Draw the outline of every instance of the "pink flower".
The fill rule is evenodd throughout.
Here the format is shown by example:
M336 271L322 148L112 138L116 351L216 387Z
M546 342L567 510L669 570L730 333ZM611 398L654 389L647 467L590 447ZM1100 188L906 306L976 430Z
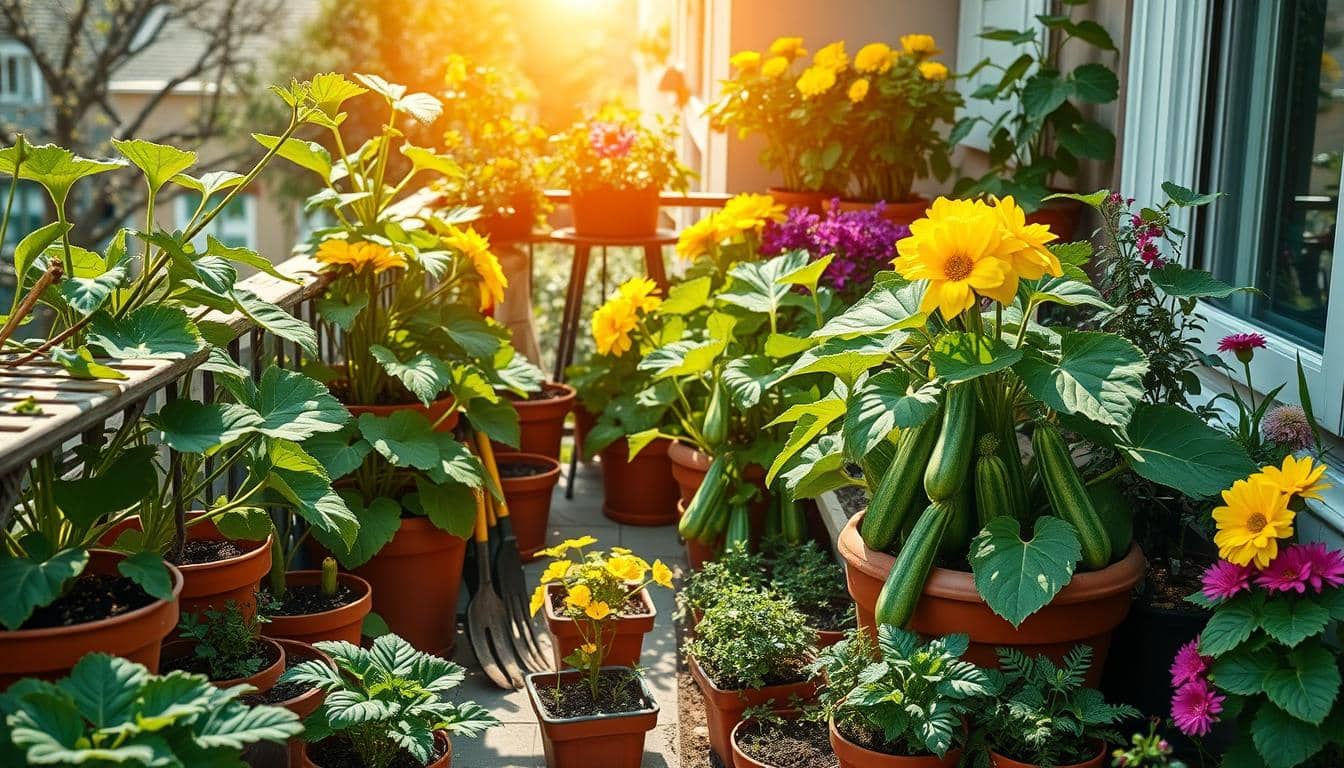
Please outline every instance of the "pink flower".
M591 124L589 130L589 143L593 152L600 157L607 158L621 157L626 155L632 148L636 138L636 134L633 128L622 123L605 121L596 121Z
M1178 728L1187 736L1203 736L1208 734L1213 724L1220 720L1217 716L1222 710L1225 696L1215 693L1209 683L1201 678L1183 685L1177 690L1172 699L1172 717Z
M1344 586L1344 553L1337 550L1329 550L1323 543L1298 544L1291 549L1301 550L1310 568L1310 574L1307 579L1313 590L1320 592L1325 586L1336 587Z
M1281 551L1271 564L1260 573L1255 580L1255 584L1271 591L1305 593L1312 573L1312 564L1301 546L1290 546Z
M1251 352L1255 349L1266 348L1266 339L1262 334L1251 332L1253 333L1233 333L1222 338L1217 348L1218 352L1226 352L1230 351L1239 354Z
M1310 421L1301 407L1294 405L1282 405L1269 410L1265 415L1261 425L1263 435L1268 439L1291 451L1305 450L1314 444L1315 436Z
M1173 687L1179 687L1191 682L1202 679L1208 668L1210 659L1201 655L1198 649L1200 639L1196 638L1180 648L1176 654L1170 669Z
M1201 578L1203 595L1208 599L1215 602L1229 599L1239 593L1250 589L1250 579L1253 571L1249 565L1237 565L1221 560L1208 568Z

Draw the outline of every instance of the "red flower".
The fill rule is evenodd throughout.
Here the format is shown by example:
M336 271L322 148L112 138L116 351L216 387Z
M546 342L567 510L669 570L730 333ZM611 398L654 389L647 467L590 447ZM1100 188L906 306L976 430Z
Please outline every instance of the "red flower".
M1220 341L1217 350L1221 352L1233 352L1238 354L1249 353L1256 349L1266 348L1266 339L1262 334L1251 332L1253 333L1236 333L1227 335Z

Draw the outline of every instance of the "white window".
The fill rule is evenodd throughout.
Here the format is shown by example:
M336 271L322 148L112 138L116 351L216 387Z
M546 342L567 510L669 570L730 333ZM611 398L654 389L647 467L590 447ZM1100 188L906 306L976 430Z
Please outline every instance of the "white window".
M959 14L957 48L957 72L966 72L988 57L994 65L981 69L974 78L959 82L959 89L967 102L958 117L980 117L988 121L979 123L961 143L983 151L989 151L989 124L1005 112L1015 109L1015 105L1007 100L991 102L969 97L981 86L997 82L1002 78L1005 68L1028 49L1008 42L987 40L979 36L989 30L1039 31L1043 28L1035 16L1048 12L1049 3L1044 0L961 0Z
M27 50L20 45L12 43L0 43L0 103L15 104L36 104L42 97L42 80L35 62Z
M257 246L256 201L254 195L243 193L235 196L216 218L192 240L198 250L206 247L206 236L211 235L226 245L232 247L246 247L255 250ZM199 193L187 192L175 198L175 229L185 230L198 211L201 202ZM210 199L209 203L203 210L208 211L224 197L222 193Z
M16 245L28 234L45 225L48 221L48 198L46 192L36 183L21 181L16 189L8 226L6 230L3 244L5 253L11 253ZM0 210L1 212L10 192L10 183L0 184Z

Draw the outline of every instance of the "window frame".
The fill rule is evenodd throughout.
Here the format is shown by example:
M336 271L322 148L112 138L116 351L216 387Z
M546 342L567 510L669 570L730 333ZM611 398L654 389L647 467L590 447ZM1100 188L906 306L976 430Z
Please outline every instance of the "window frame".
M989 29L1031 30L1040 33L1044 26L1036 19L1036 15L1050 13L1049 0L961 0L959 9L956 66L958 72L967 72L985 58L994 58L995 53L1007 58L999 59L1005 66L1023 52L1022 46L1000 41L984 40L979 34ZM987 152L990 148L989 124L1004 112L1017 109L1013 99L1007 98L991 102L971 98L971 94L983 84L1000 79L1002 71L986 67L969 80L957 80L957 86L966 103L961 110L961 118L978 117L988 122L978 122L959 144Z
M256 194L244 191L235 197L234 202L242 202L246 224L245 242L243 246L250 250L257 251L259 238ZM194 193L182 193L173 198L173 227L178 230L184 230L195 211ZM212 221L210 226L193 238L193 244L199 249L204 249L206 242L206 235L212 235L224 242L218 228L222 225L221 217Z
M0 104L25 106L41 103L45 96L45 84L39 68L30 51L20 43L10 40L0 40ZM6 77L7 62L12 59L18 60L27 68L32 87L32 94L26 98L8 91L4 88Z

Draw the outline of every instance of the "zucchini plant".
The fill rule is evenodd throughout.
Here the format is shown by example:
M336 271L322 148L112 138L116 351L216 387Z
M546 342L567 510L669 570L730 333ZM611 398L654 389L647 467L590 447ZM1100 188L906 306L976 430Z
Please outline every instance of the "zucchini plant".
M1246 472L1251 460L1232 437L1198 418L1173 418L1171 406L1144 401L1147 358L1137 346L1113 332L1073 330L1082 321L1113 312L1083 271L1093 251L1088 243L1058 244L1047 226L1030 224L1012 198L989 202L938 200L898 246L894 272L881 274L869 293L810 333L806 345L773 386L826 371L832 378L821 397L795 406L781 417L793 430L770 466L767 481L779 478L794 497L815 496L821 490L848 484L867 485L871 500L859 532L868 546L898 556L876 607L877 624L907 625L929 572L935 564L972 570L977 588L991 609L1016 626L1045 605L1070 581L1076 569L1098 570L1126 556L1131 546L1123 505L1096 503L1092 497L1123 471L1206 496ZM1079 471L1087 446L1104 445L1110 462L1089 462L1086 476Z

